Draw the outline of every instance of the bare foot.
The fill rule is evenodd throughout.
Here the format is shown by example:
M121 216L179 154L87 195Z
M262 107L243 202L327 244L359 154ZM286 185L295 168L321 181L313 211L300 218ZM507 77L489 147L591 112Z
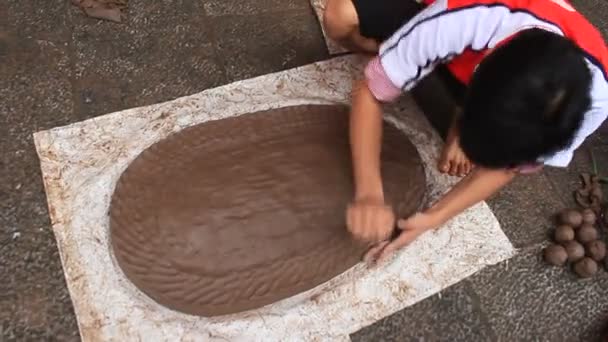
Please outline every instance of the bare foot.
M452 176L458 176L463 177L469 174L473 166L460 147L458 136L453 136L447 141L439 160L438 167L440 172L448 174Z
M377 54L379 45L374 39L364 37L360 34L359 25L359 20L357 12L352 0L328 0L326 6L323 19L323 24L326 34L345 48L354 52L361 52L369 54Z

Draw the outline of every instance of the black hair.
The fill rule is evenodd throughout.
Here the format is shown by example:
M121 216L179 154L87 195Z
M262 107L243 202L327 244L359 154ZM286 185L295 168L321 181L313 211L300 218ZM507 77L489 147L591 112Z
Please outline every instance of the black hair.
M479 65L472 78L465 100L460 123L460 141L463 151L474 164L490 168L507 168L536 161L539 157L548 155L567 147L572 141L582 122L584 114L591 106L590 92L592 76L586 63L583 51L569 39L548 31L534 28L522 31L510 41L492 51Z

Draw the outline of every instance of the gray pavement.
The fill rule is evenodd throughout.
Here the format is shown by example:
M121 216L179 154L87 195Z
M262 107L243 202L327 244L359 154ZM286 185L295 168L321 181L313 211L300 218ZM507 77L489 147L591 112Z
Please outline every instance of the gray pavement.
M307 0L190 0L156 1L130 0L129 18L123 25L89 19L65 0L2 0L0 4L0 196L0 341L66 341L79 340L76 323L49 220L39 166L32 139L33 132L78 121L122 109L165 101L237 80L310 63L328 58L320 29ZM567 170L548 170L539 175L520 178L489 202L508 236L520 252L515 258L484 270L430 298L391 316L353 335L353 341L499 341L597 341L601 330L608 322L608 272L586 281L577 280L569 271L544 266L538 257L552 227L548 216L565 206L572 205L571 192L578 183L578 172L590 170L589 149L598 157L600 169L608 171L608 126L604 125L578 152L572 167ZM438 98L439 83L431 77L415 91L419 102L439 129L445 126L444 114L449 106L449 100ZM600 0L574 2L604 33L608 33L608 2Z

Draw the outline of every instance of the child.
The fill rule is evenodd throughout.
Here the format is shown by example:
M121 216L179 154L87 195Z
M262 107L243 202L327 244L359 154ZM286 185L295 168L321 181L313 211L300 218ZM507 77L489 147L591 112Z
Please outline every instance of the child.
M408 0L328 0L324 21L327 34L351 48L378 53L367 65L364 80L355 85L353 92L350 128L356 195L347 212L347 227L356 238L375 245L368 254L367 261L381 261L428 230L436 228L473 205L486 199L514 179L518 174L539 171L543 165L566 167L572 159L573 152L608 116L608 51L598 31L580 14L564 0L429 0L426 8ZM438 165L442 172L465 177L444 196L424 211L399 221L400 236L389 242L395 221L392 210L384 202L380 172L380 152L382 112L381 103L395 100L401 92L410 90L437 65L443 62L459 84L466 85L466 93L454 118Z

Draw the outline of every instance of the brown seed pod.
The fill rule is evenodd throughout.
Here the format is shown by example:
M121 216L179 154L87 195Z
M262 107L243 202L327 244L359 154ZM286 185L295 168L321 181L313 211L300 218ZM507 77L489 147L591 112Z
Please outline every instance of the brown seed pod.
M554 235L554 240L557 242L564 242L568 241L573 240L575 236L575 232L573 228L571 226L567 225L561 225L556 228Z
M585 244L585 251L587 256L594 260L599 262L600 261L604 259L606 255L606 246L604 242L600 240L595 240Z
M573 227L578 227L582 224L583 220L583 216L582 215L579 211L572 209L566 209L560 213L559 216L559 220L561 224L565 224L570 226Z
M585 224L583 224L576 232L576 238L580 243L584 244L598 239L598 232L596 228L591 225Z
M592 259L587 257L582 259L574 264L574 270L577 275L582 278L588 278L592 276L597 273L598 269L598 267L597 262Z
M582 212L583 219L583 223L586 224L593 225L595 224L597 219L597 215L595 213L592 209L584 209Z
M578 242L573 240L565 243L563 245L568 255L568 261L572 262L576 262L584 257L585 253L584 247Z
M549 264L557 266L563 266L568 259L568 254L564 247L556 244L552 244L546 248L543 253L544 255L544 260Z
M590 196L597 198L600 201L604 200L603 199L603 193L601 187L602 186L598 183L597 183L593 185Z

